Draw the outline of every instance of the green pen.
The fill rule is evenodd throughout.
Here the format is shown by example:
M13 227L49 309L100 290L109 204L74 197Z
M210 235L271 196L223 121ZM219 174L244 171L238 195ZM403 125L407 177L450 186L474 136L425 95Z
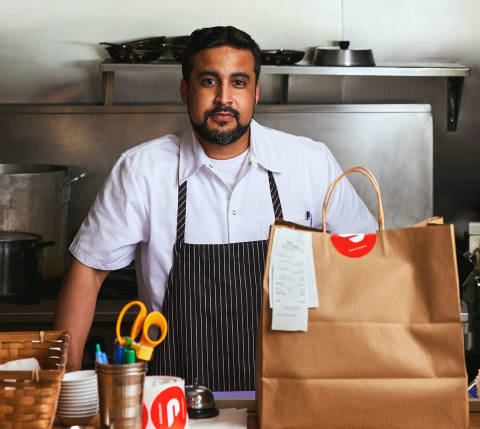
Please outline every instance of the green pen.
M126 340L126 344L123 353L123 363L126 364L132 364L136 362L135 355L135 351L131 346L133 340L129 337L127 337Z

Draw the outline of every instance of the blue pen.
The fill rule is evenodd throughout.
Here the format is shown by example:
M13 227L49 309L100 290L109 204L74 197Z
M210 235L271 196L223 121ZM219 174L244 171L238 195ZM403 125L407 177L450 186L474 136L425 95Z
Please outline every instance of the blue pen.
M113 364L123 364L124 362L124 357L123 359L124 353L124 347L119 345L116 345L114 350L113 359Z
M96 344L96 361L101 364L108 364L108 360L105 353L101 351L100 345L98 344Z
M480 375L480 368L478 371L477 377L472 381L468 387L468 391L469 397L476 398L478 398L478 388L477 383L479 379Z
M469 396L473 398L478 398L478 394L476 382L476 379L469 385L468 390Z
M310 227L312 227L312 218L311 213L310 211L306 211L305 216L305 220L310 221Z

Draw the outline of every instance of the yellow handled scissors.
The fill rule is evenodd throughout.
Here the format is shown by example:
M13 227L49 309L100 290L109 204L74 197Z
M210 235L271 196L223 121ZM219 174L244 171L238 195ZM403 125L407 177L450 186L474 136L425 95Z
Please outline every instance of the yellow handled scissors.
M124 315L132 306L139 306L139 312L136 317L132 326L130 336L133 341L131 347L135 349L137 358L143 360L150 360L153 352L153 349L165 339L167 332L167 321L163 314L157 311L152 311L147 316L147 310L145 305L143 302L136 300L137 301L132 301L123 307L118 317L116 325L116 334L119 345L124 346L126 342L126 338L121 335L121 326ZM160 337L155 341L150 338L148 331L151 326L157 326L161 331ZM136 337L138 336L141 331L142 334L139 342L135 342Z

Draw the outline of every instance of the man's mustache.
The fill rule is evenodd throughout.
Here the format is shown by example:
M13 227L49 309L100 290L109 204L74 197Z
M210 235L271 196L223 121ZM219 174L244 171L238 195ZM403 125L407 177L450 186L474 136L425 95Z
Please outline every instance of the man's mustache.
M204 116L205 120L217 113L225 113L227 112L232 114L238 121L239 117L239 112L231 107L229 106L219 106L215 108L210 110L206 111Z

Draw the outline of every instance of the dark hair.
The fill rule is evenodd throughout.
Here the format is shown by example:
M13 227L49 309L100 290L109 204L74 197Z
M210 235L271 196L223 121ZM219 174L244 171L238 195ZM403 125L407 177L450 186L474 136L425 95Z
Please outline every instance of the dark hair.
M194 65L194 56L199 52L206 49L224 46L229 46L238 49L243 49L248 50L253 54L254 60L254 68L257 84L259 79L261 63L260 49L257 43L247 33L232 26L217 26L206 28L198 29L192 32L189 43L184 53L182 61L182 70L183 78L188 84L190 75Z

